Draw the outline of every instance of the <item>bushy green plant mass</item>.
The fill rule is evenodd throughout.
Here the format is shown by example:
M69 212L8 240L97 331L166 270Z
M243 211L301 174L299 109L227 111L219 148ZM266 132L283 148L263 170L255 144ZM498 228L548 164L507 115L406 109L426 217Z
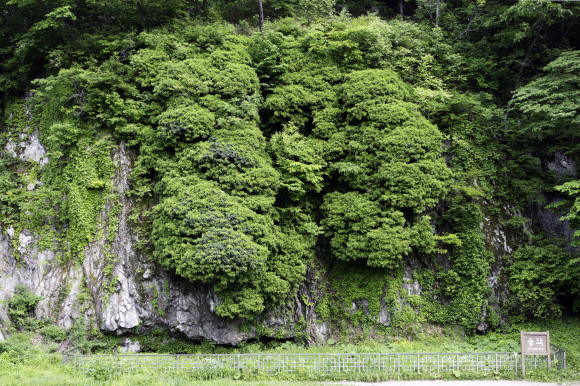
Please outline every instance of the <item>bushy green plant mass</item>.
M8 301L8 314L15 327L19 329L37 327L34 325L35 321L31 316L31 314L37 306L41 298L30 291L30 289L23 285L16 285L14 296Z
M381 2L347 2L341 5L326 0L274 1L263 4L269 20L264 31L258 32L254 4L246 1L49 1L0 1L0 13L6 17L0 26L0 91L3 95L2 150L38 133L48 153L41 162L17 160L9 151L0 151L0 222L14 231L13 252L18 259L18 239L24 228L41 235L40 247L59 250L59 263L79 264L88 243L105 238L105 252L115 238L120 204L115 160L120 147L135 154L128 193L135 201L134 214L144 250L168 272L193 282L212 284L221 298L215 312L221 317L249 319L280 306L295 293L316 260L328 263L327 277L344 285L329 285L316 308L323 318L331 318L329 310L367 299L368 315L350 319L376 321L384 301L396 328L423 321L456 325L472 331L479 322L500 326L488 281L492 265L504 258L507 285L518 300L511 307L539 318L562 309L558 303L580 279L577 257L532 223L530 206L543 204L546 194L562 194L554 200L572 226L579 225L580 188L573 173L557 177L547 165L556 152L575 157L578 123L580 50L579 5L543 1L436 3L412 0L413 15L401 1L400 8ZM400 295L404 264L412 258L423 295ZM503 251L491 251L491 220L509 233ZM107 257L108 292L114 291L113 257ZM551 271L549 278L540 278L539 269Z
M375 268L396 269L411 251L429 254L435 249L434 230L426 211L436 205L449 190L452 173L442 157L443 135L418 112L413 88L391 69L367 69L362 51L346 61L344 54L353 48L350 33L339 34L340 25L321 26L298 36L280 31L246 37L225 26L184 23L134 36L125 60L115 56L96 63L75 66L38 81L34 100L40 119L40 129L52 156L48 170L67 157L65 173L51 178L67 179L62 210L70 224L71 252L80 254L82 244L93 240L97 224L94 214L98 211L110 167L104 162L112 135L138 150L133 177L139 195L155 194L159 201L151 213L151 237L155 259L166 269L193 282L213 283L221 298L217 311L219 316L249 318L281 303L301 282L318 235L323 232L329 239L333 256L342 260L363 260ZM381 47L371 60L379 63L389 46L377 36L389 26L369 17L349 27ZM320 40L321 35L333 35L331 46ZM56 181L46 180L47 185L56 186ZM314 210L317 201L323 213Z

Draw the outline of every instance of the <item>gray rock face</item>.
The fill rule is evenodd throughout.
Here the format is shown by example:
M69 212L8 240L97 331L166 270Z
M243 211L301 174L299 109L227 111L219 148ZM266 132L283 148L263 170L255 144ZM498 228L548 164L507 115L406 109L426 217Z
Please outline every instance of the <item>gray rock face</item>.
M229 320L218 317L213 311L220 300L211 285L189 282L166 272L148 256L141 254L135 246L138 237L128 217L135 204L126 194L129 189L129 178L134 155L122 142L112 153L116 169L113 182L120 194L121 208L117 233L109 248L114 259L112 275L106 275L108 259L105 253L108 229L104 229L103 239L87 245L82 264L57 262L55 250L38 250L38 236L25 229L17 237L13 228L1 229L0 234L0 300L9 300L17 284L25 285L43 298L36 312L36 318L54 318L61 327L70 328L77 318L83 317L105 332L117 335L146 334L155 329L169 330L175 336L196 340L207 339L220 344L237 344L256 335L255 327L245 333L239 330L242 319ZM314 272L308 271L297 296L281 309L269 312L262 319L263 326L274 332L280 331L282 336L293 337L295 322L305 321L312 342L325 342L333 332L328 324L317 319L314 305L319 284ZM419 268L419 262L413 259L406 262L401 292L411 295L420 295L423 291L418 281L413 278L413 272ZM506 238L492 223L486 225L497 247L506 249ZM380 314L373 317L380 325L390 326L391 316L383 298ZM42 149L33 139L29 144L37 150L27 150L25 144L19 154L26 154L41 159ZM363 299L351 305L352 312L361 309L369 316L368 301ZM5 326L9 321L6 307L0 307L0 319ZM126 346L132 351L137 346ZM401 300L396 308L403 307Z
M26 161L33 161L42 166L50 162L46 156L47 151L40 141L38 130L34 130L31 134L19 134L20 141L16 144L11 137L5 148L12 155Z
M557 177L570 176L575 176L577 171L576 166L576 162L572 157L568 156L561 151L557 151L554 155L554 159L547 162L547 169L555 173Z
M217 316L214 311L220 300L211 285L189 282L166 272L148 256L141 253L135 246L140 239L129 218L130 211L136 204L127 195L134 154L122 143L112 153L116 169L113 182L120 194L121 208L117 233L109 247L104 244L109 230L104 228L103 238L86 246L83 263L58 261L55 249L39 249L39 236L25 229L18 234L13 227L0 227L0 327L6 327L10 322L6 305L18 284L23 284L42 298L36 311L36 318L53 318L61 327L70 328L78 318L83 318L105 332L117 335L132 334L147 334L155 329L168 330L176 336L196 340L207 339L219 344L237 344L256 335L256 328L244 332L239 330L242 319L226 320ZM269 311L262 319L263 326L286 337L293 337L295 322L305 323L312 342L323 342L331 337L331 326L317 318L314 304L318 301L321 283L316 272L309 269L297 295L280 309ZM487 243L486 247L496 258L487 281L494 291L495 307L509 295L501 274L504 258L511 253L515 240L496 218L487 217L481 225ZM43 165L47 163L46 151L36 130L17 143L10 141L6 147L14 156ZM548 232L570 238L572 233L553 211L540 207L537 211L537 217L542 228ZM413 275L421 263L414 257L405 261L403 283L398 292L408 295L420 295L423 289ZM556 173L571 175L576 172L576 163L564 155L556 155L555 160L547 166ZM392 318L385 303L383 294L381 312L373 317L379 325L389 326ZM368 301L363 299L345 306L352 312L362 310L369 316ZM139 342L126 340L123 347L134 352L140 349ZM41 182L32 180L25 189L34 190ZM107 274L107 266L111 263L106 252L113 256L112 274ZM482 321L477 328L483 332L487 327L482 309ZM450 262L442 257L439 264L447 268ZM510 208L504 207L502 216L507 218ZM403 307L400 299L397 309ZM0 328L0 341L4 337Z
M140 342L136 340L132 341L130 338L126 337L121 341L121 344L119 348L121 352L130 353L137 353L141 351L141 347Z
M571 240L573 235L576 231L575 229L570 229L568 221L559 219L563 216L550 209L545 207L550 204L560 201L562 199L558 197L543 205L538 205L534 214L537 221L541 229L545 231L549 236L556 237L561 237L568 240Z
M128 216L134 204L125 194L128 190L133 155L122 143L113 153L116 169L114 184L120 193L122 209L119 218L118 231L109 249L114 257L113 273L108 277L104 270L109 262L104 250L108 229L104 230L104 237L86 247L84 260L81 265L57 261L55 250L40 250L37 245L40 238L25 228L16 239L14 228L0 229L0 300L8 301L12 296L17 284L24 284L36 294L43 297L36 311L36 318L54 318L57 324L65 328L70 328L79 316L91 321L103 331L119 335L130 333L147 333L156 328L169 330L175 334L190 339L207 339L220 344L236 344L255 335L255 330L240 332L238 327L243 321L239 319L225 320L215 315L213 311L220 300L210 285L194 284L168 274L149 258L138 253L135 247L138 237L131 227ZM38 135L31 135L27 141L19 144L16 155L24 159L42 163L45 150L38 140ZM283 316L264 318L264 325L275 331L283 328L287 336L292 336L294 319L293 312L288 312ZM0 320L5 327L9 323L8 307L0 305ZM111 275L114 281L112 291L108 289ZM89 301L83 295L83 291L89 295Z
M552 204L562 201L563 197L556 193L545 195L545 203L533 205L530 211L530 216L537 221L539 228L546 232L547 236L563 238L571 241L576 230L569 227L569 222L560 220L562 215L546 207ZM565 155L562 151L558 151L554 154L554 158L546 161L544 163L548 170L552 171L558 179L565 177L576 177L577 173L576 161L572 157ZM567 247L571 251L577 249L571 246Z

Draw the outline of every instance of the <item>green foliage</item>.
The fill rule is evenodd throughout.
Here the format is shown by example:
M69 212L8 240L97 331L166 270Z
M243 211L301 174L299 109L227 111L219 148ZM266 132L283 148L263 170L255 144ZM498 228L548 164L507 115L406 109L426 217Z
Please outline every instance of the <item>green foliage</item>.
M313 191L319 193L323 188L325 162L322 156L323 142L312 138L303 136L292 128L288 128L282 132L277 133L273 135L270 141L275 166L280 173L281 186L287 189L292 199L299 200L305 193Z
M29 360L35 356L38 355L40 350L32 344L32 334L28 332L23 333L16 333L11 335L4 341L0 342L0 355L2 355L2 362L8 362L12 364L15 364Z
M569 226L573 229L577 229L580 223L580 181L578 180L567 182L561 185L556 186L555 190L559 191L568 196L566 199L551 204L550 207L561 211L567 209L568 213L561 217L560 220L566 220L569 222ZM580 231L576 231L573 236L572 245L576 246L580 245ZM573 197L573 201L569 199Z
M445 272L438 272L438 278L441 284L441 295L451 298L447 311L448 318L447 322L456 323L467 331L473 331L481 320L481 316L486 309L487 298L491 293L491 289L488 284L487 279L491 265L495 258L485 247L485 240L480 227L483 216L480 207L472 203L458 203L452 206L447 214L454 224L454 229L461 241L460 245L455 246L450 256L453 262L453 266Z
M538 78L518 90L514 96L513 103L523 114L524 120L520 130L532 136L567 138L576 137L580 126L580 115L576 107L580 102L580 82L577 77L580 72L580 51L562 52L557 59L549 63L544 69L545 75Z
M331 246L336 257L345 261L353 260L366 259L369 266L394 269L400 265L403 257L410 253L414 246L425 252L430 252L433 247L431 228L428 215L410 227L405 227L405 219L403 213L398 211L382 211L379 204L366 198L361 193L351 192L346 194L332 193L327 195L323 207L326 216L322 223L327 230L327 234L331 238Z
M111 349L111 345L92 331L92 327L88 324L84 318L77 318L68 332L70 340L74 347L78 348L83 354L90 354L95 351L102 350Z
M16 162L15 158L9 153L1 149L0 154L0 210L3 217L11 214L13 210L14 197L10 197L17 192L17 184L18 180L16 174L13 172L12 167Z
M109 237L116 231L116 196L110 184L112 171L106 133L112 131L140 149L133 176L136 196L144 197L154 192L160 195L160 204L153 210L151 240L155 248L154 255L165 268L192 281L201 281L214 284L222 300L216 311L223 317L250 316L261 313L268 304L279 304L299 283L305 268L303 260L308 246L313 244L316 231L309 225L302 231L289 224L277 222L277 213L273 205L281 182L266 152L267 142L256 125L260 100L259 82L254 70L246 64L251 60L246 51L247 40L234 35L227 28L190 26L182 30L174 26L171 33L144 33L137 38L143 47L132 54L128 65L111 59L101 65L65 70L39 84L36 100L43 117L56 109L61 112L42 126L47 134L49 150L71 157L66 164L74 173L62 187L68 198L61 216L69 222L68 240L73 254L98 235L98 209L107 207ZM280 144L280 160L289 174L297 170L288 163L298 148ZM299 171L298 178L320 190L321 174L302 176ZM159 175L154 184L148 177L152 173ZM50 183L53 187L59 181L55 175ZM303 147L302 154L312 153L311 149ZM114 289L111 265L109 280ZM314 166L313 172L318 172L322 166ZM312 162L310 154L303 162ZM83 230L83 234L74 233L76 229ZM71 93L83 96L70 98Z
M263 238L272 238L273 224L267 222L267 217L260 216L243 205L237 200L217 188L216 184L203 181L178 181L172 180L167 182L166 198L155 209L155 219L153 223L153 240L156 244L156 256L164 267L174 269L177 274L193 281L207 281L217 280L216 289L223 291L235 284L244 288L237 296L240 300L240 307L247 306L247 310L240 310L243 315L262 312L263 308L263 300L255 295L251 288L259 288L263 285L260 279L265 276L268 249L259 242ZM263 284L265 288L273 287L274 283ZM280 288L284 293L290 288Z
M61 328L55 325L51 324L50 324L38 330L40 335L41 335L48 340L52 340L55 341L60 342L66 339L67 337L67 332Z
M509 289L514 295L510 300L513 314L524 315L531 317L548 318L562 315L562 307L557 298L568 297L574 300L573 309L578 309L580 305L578 299L580 280L580 270L577 254L567 252L561 245L551 244L543 242L536 246L530 245L522 247L512 254L513 261L508 270L509 278Z
M8 314L13 324L18 330L35 328L37 324L33 314L42 297L38 296L32 292L25 285L17 285L14 293L12 297L8 302Z
M492 262L480 224L483 212L495 216L508 206L511 216L500 220L520 237L528 237L534 224L521 213L554 187L553 175L542 169L545 158L559 148L574 156L575 146L564 143L576 135L578 87L577 7L545 1L440 3L419 1L413 16L405 6L395 20L385 21L375 14L354 18L346 12L394 15L390 4L370 1L340 4L326 0L266 1L266 31L256 32L255 4L245 0L172 1L24 1L0 1L0 12L6 16L0 28L0 91L4 95L1 144L22 142L37 128L48 153L48 164L20 160L0 151L0 219L3 228L14 227L13 254L19 260L19 237L25 228L39 236L38 249L57 249L59 264L81 264L88 243L104 239L104 305L116 290L115 259L110 247L118 230L121 200L114 182L119 142L135 154L127 195L138 201L136 207L155 206L148 212L133 211L141 246L166 270L190 281L209 284L219 293L218 315L229 318L244 317L249 324L257 315L279 307L296 293L312 258L326 260L343 289L334 288L317 303L317 314L326 319L336 314L372 324L381 300L387 303L397 329L421 321L458 325L471 332L484 313L492 326L502 322L486 303L491 292L485 281ZM423 287L422 296L395 295L401 284L402 264L410 256L432 272L415 272ZM555 189L573 198L553 206L571 211L563 218L578 226L577 184L563 179ZM28 102L12 96L36 78L30 119ZM560 290L540 290L543 307L557 307ZM367 300L370 316L342 314L343 308ZM576 260L547 252L556 268ZM551 286L535 277L513 278L540 288ZM154 307L161 315L163 289L155 288ZM544 254L522 250L521 264ZM521 282L513 287L525 298ZM258 330L272 336L281 332ZM442 259L451 263L443 270Z
M397 291L400 283L400 272L395 273L396 277L392 278L387 271L373 269L361 264L349 264L338 260L332 267L330 274L332 286L326 294L323 300L316 305L317 315L324 320L330 320L336 322L346 319L357 325L362 322L368 324L376 321L382 309L382 301L386 302L392 311L395 304L395 298L388 296L383 300L384 290L387 286L387 293L390 294Z
M335 0L298 0L296 9L297 9L299 15L305 17L309 25L315 18L322 18L330 16L333 12L333 8L335 5Z

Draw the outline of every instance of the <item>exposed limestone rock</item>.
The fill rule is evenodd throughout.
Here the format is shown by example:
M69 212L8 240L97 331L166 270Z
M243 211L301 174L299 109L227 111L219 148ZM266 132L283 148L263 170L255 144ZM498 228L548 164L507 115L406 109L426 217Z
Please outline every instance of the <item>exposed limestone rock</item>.
M76 299L80 291L83 275L79 267L75 267L71 264L61 264L56 261L54 251L46 250L42 251L38 249L37 244L38 239L25 228L20 235L16 256L13 255L12 242L14 232L5 232L0 228L0 297L1 304L6 304L14 292L16 285L21 284L26 286L42 298L36 310L36 318L55 318L58 324L69 329L80 314L80 308ZM9 321L7 307L0 305L0 320L5 326ZM90 309L87 313L87 318L91 315Z
M155 329L167 329L175 336L196 340L207 339L220 344L237 344L256 335L256 327L243 332L238 329L243 319L226 320L215 315L214 311L220 300L212 285L189 282L166 272L148 256L137 250L138 235L129 219L130 211L136 204L126 194L130 188L129 178L132 168L134 154L122 143L113 152L116 170L113 182L120 195L121 209L117 233L109 247L105 242L109 230L105 228L103 238L87 246L82 263L58 261L56 249L39 250L38 245L39 237L26 229L17 234L13 227L3 228L0 224L0 302L0 322L5 328L9 323L8 311L5 304L11 297L17 284L23 284L42 298L36 311L36 318L54 318L57 324L69 329L78 318L83 317L105 332L117 335L132 334L146 334ZM325 342L332 335L331 326L317 319L314 305L319 298L316 296L320 283L314 271L308 271L297 295L280 309L267 312L260 323L271 332L281 331L282 336L293 337L295 322L306 322L312 341ZM508 296L507 287L501 275L504 259L511 253L515 240L498 218L508 218L510 209L506 206L499 216L489 216L480 224L486 238L486 246L496 258L487 281L493 290L491 306L495 308ZM44 164L48 162L46 150L40 141L39 132L35 131L18 143L9 142L6 149L19 158ZM549 233L570 238L574 231L568 229L566 223L559 221L559 215L540 206L537 210L537 218L541 227ZM421 295L423 289L413 273L425 265L414 256L405 261L403 282L400 292L409 295ZM346 306L353 312L362 309L380 325L389 326L392 318L382 296L379 315L369 315L368 300L362 299ZM556 173L571 175L577 171L575 161L557 154L552 166L547 166ZM138 342L127 339L123 345L124 350L135 352L141 348ZM441 255L436 262L445 268L450 266L449 260ZM42 183L35 181L25 187L30 191ZM80 304L84 294L89 294L89 303ZM106 275L106 267L113 264L112 275ZM485 331L487 325L483 322L478 325L478 330ZM105 208L104 215L111 208Z
M136 340L132 341L130 338L126 337L122 339L121 344L119 348L121 352L130 353L137 353L141 351L141 347L140 342Z
M576 163L573 158L568 156L561 151L557 151L554 155L554 159L547 162L547 168L551 171L555 173L557 177L570 176L576 176Z
M120 335L128 333L147 333L155 328L168 329L174 334L191 339L207 339L222 344L236 344L255 335L255 329L248 332L240 332L238 328L243 319L225 320L215 315L214 310L220 301L211 285L193 284L165 272L147 256L141 255L134 246L138 239L129 222L130 209L135 205L125 194L129 189L129 179L133 154L122 144L113 153L116 166L114 184L120 193L121 209L117 233L110 247L114 262L112 291L108 290L109 279L104 271L109 262L105 252L106 228L103 239L92 243L86 249L82 265L58 262L55 250L39 250L37 246L39 238L26 229L21 232L16 243L12 240L15 236L14 228L0 229L0 300L9 301L17 284L23 284L42 298L36 311L36 318L54 318L57 324L69 329L80 316L93 321L102 331ZM290 304L288 311L263 319L264 326L274 331L282 329L291 337L295 319L304 315L301 311L294 313ZM24 142L16 154L41 163L45 151L36 136ZM82 315L78 299L85 285L92 300ZM8 309L0 305L0 321L5 325L9 324ZM16 244L16 257L12 246ZM157 308L153 304L154 298L157 302Z
M46 156L47 151L40 141L38 130L34 130L31 134L19 134L20 141L16 144L11 137L5 147L5 148L10 154L25 161L33 161L39 163L41 166L46 164L50 161Z
M330 336L330 330L327 323L321 322L323 323L315 323L315 327L316 337L317 341L322 342L326 342Z
M481 333L485 333L485 332L489 326L488 324L484 322L481 322L477 324L476 330Z
M563 216L550 209L546 208L549 205L562 200L562 198L558 196L547 197L548 200L545 204L535 205L536 210L532 212L533 219L537 221L540 228L545 231L548 236L553 237L560 237L570 241L576 231L575 229L570 229L568 221L563 221L559 219ZM569 249L573 250L574 248L570 246Z
M421 290L422 292L421 286L418 280L413 280L413 273L416 269L411 268L408 265L405 269L403 279L402 290L406 291L408 295L421 295Z

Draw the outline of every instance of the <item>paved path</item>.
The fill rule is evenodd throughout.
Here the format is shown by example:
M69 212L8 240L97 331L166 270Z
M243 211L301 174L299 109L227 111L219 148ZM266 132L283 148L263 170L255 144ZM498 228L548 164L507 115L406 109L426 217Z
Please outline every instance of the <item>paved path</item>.
M433 380L427 380L423 381L396 381L374 382L366 382L344 381L337 383L331 383L337 385L362 386L556 386L571 385L580 386L580 384L575 382L571 383L564 383L560 385L556 383L549 383L535 382L516 380L481 380L465 381L459 380L455 381Z

